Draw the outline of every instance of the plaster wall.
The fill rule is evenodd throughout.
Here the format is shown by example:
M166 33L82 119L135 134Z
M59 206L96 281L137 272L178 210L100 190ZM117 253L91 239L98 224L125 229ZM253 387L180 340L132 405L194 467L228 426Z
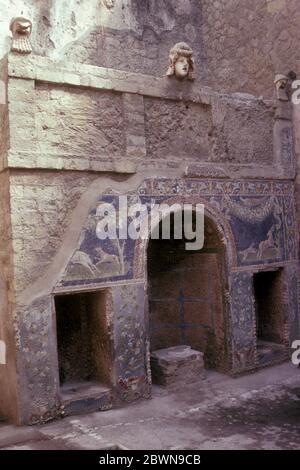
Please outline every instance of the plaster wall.
M166 73L166 57L171 46L180 39L189 43L195 50L198 73L203 84L208 84L216 89L231 92L241 91L269 97L273 96L272 82L276 73L287 73L290 69L299 74L300 70L298 51L300 18L297 0L255 0L250 3L246 0L220 0L216 2L201 0L116 0L114 10L108 10L101 0L39 0L2 0L0 4L1 17L0 28L0 58L8 51L10 46L9 22L12 16L24 15L32 19L34 25L32 41L35 53L59 59L85 63L160 76Z

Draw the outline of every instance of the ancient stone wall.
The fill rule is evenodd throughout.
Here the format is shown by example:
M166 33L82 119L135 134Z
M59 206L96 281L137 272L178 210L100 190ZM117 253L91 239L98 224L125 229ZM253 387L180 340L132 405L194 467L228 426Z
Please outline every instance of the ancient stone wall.
M124 154L126 145L125 138L122 95L110 92L100 92L84 91L79 88L75 89L69 88L51 87L43 84L37 86L35 99L36 107L36 120L37 138L40 143L39 148L41 153L58 154L66 154L71 158L82 157L94 159L104 156L120 156Z
M104 171L134 172L139 164L154 168L158 160L165 166L174 162L177 166L185 161L225 163L254 166L268 166L272 169L273 152L274 102L259 99L243 94L226 95L201 86L199 82L181 83L168 77L152 79L151 77L83 65L66 64L34 56L26 59L10 56L9 61L10 78L8 91L10 122L10 146L8 160L14 167Z
M187 159L195 161L208 161L210 158L209 133L211 132L213 124L211 107L188 103L147 98L145 101L145 117L147 158L156 159L163 159L161 158L180 160Z
M288 73L291 69L300 74L299 50L300 34L300 13L298 0L222 0L216 1L202 0L203 16L203 55L205 59L205 78L211 86L230 91L243 91L252 93L258 96L273 96L273 90L271 85L276 73Z
M208 208L226 246L227 265L232 270L228 276L228 291L224 293L226 305L226 319L230 324L230 368L235 373L257 367L255 316L252 294L253 273L268 267L283 270L286 332L290 321L290 339L298 332L297 263L298 230L295 221L293 181L295 177L290 119L275 117L274 100L261 99L260 94L272 98L274 73L296 69L296 53L293 47L299 37L295 0L224 1L173 0L116 0L114 9L107 9L104 0L78 1L14 1L9 8L3 7L3 21L0 26L1 56L9 50L8 26L13 7L16 15L30 16L34 24L31 40L34 52L30 57L11 54L2 63L1 77L7 81L7 104L1 105L0 169L0 292L5 300L1 306L0 336L7 338L11 363L4 372L10 386L2 396L2 405L12 417L15 413L5 402L10 395L19 419L32 424L61 414L55 326L54 295L98 289L108 290L110 319L115 343L114 383L116 395L128 401L141 396L149 396L149 342L147 326L145 246L131 240L100 243L95 232L97 204L107 200L116 204L118 194L128 194L133 201L203 202ZM179 40L186 40L193 49L197 67L195 82L166 77L169 50ZM20 408L18 404L14 372L17 364L19 377Z
M37 174L32 174L25 172L18 172L12 176L10 181L12 198L11 202L12 220L12 229L15 270L15 288L19 292L36 280L49 266L61 244L66 230L70 222L73 210L83 192L94 179L91 175L79 173L62 173L48 172Z
M95 79L95 89L78 85L67 85L68 81L85 84L84 69L65 68L63 72L51 73L57 62L40 59L20 59L9 57L9 70L10 76L8 88L10 127L9 139L10 143L7 158L8 165L15 168L10 175L12 238L15 270L14 277L16 291L20 292L41 276L51 264L61 245L74 210L82 195L99 175L96 170L114 169L114 164L119 173L125 172L129 160L134 157L135 165L132 172L147 170L153 171L159 166L166 169L172 164L182 174L187 164L210 163L222 164L225 177L228 163L244 165L246 170L258 173L258 167L272 175L274 168L272 137L274 120L272 104L242 96L209 95L210 91L203 92L193 85L187 88L187 100L182 99L174 83L170 81L169 90L165 90L169 79L158 80L158 87L154 89L146 85L146 78L134 75L131 83L128 75L123 74L123 81L118 81L118 73L115 78L117 86L109 80ZM121 92L121 87L139 91L141 95ZM113 88L120 87L120 91L102 90L103 86ZM281 170L278 166L273 174L277 176ZM114 180L127 178L115 175ZM45 84L47 77L54 82ZM172 99L165 99L172 92ZM42 74L34 80L35 74ZM151 93L159 95L151 98Z
M263 102L257 101L240 101L236 100L237 101L223 100L215 106L213 118L213 127L211 131L211 160L216 163L220 162L225 163L271 165L274 157L273 150L273 140L274 110Z
M15 353L16 348L15 323L15 319L13 315L14 293L13 270L13 261L10 212L10 197L9 178L8 171L0 173L0 300L0 339L4 341L6 350L5 363L0 366L0 415L12 417L17 420L18 413L16 408L17 396L17 391Z
M0 58L9 50L10 42L8 27L11 17L22 14L32 19L34 25L32 37L34 52L41 55L47 55L55 58L159 76L166 74L166 59L169 49L179 40L188 42L194 48L198 75L203 84L212 86L216 89L231 92L241 91L269 97L273 96L272 84L275 73L287 73L290 69L300 73L298 52L300 15L297 0L254 0L250 2L246 0L221 0L214 2L206 0L116 0L113 10L106 8L103 0L78 1L32 0L12 0L7 7L7 2L1 0L0 47Z
M0 148L0 170L2 170L4 166L4 162L6 157L6 151L9 145L9 129L8 112L7 89L7 60L3 59L0 63L0 119L1 125Z

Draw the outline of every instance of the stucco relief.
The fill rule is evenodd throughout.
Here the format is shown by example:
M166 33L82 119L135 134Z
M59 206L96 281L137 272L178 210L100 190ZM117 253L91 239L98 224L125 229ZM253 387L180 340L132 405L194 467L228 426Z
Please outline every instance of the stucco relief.
M286 75L280 74L276 74L274 82L276 90L277 98L277 99L281 101L289 101L287 90L289 79Z
M109 10L114 8L116 0L102 0L103 5L108 9L109 9Z
M22 17L16 17L11 20L10 26L10 30L12 33L12 42L11 51L22 54L30 54L32 51L32 47L30 42L30 38L32 31L32 23L29 19Z
M191 80L195 80L195 61L193 55L193 51L189 45L183 42L179 42L171 50L169 56L169 67L167 72L167 76L170 77L174 76L181 80L186 79Z

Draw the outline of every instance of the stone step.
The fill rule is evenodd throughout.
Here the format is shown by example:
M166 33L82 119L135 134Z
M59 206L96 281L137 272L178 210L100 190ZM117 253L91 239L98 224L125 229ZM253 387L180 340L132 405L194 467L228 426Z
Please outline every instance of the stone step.
M181 382L188 383L192 383L205 378L204 357L202 352L193 350L190 346L181 345L179 346L163 349L152 352L151 357L151 362L152 380L154 384L162 385L166 386Z

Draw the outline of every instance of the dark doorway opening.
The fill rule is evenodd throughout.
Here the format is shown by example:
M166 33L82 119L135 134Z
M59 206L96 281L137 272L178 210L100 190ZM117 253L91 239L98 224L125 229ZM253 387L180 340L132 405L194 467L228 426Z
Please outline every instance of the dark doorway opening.
M285 324L282 289L282 270L255 273L253 278L256 316L257 349L259 364L264 365L271 364L287 357L287 348L285 342Z
M106 311L106 292L94 292L90 293L56 296L55 300L57 332L58 362L62 399L67 400L77 399L106 390L110 386L112 362L111 357L111 350Z
M204 353L204 360L206 369L214 369L224 372L228 370L227 326L225 308L224 294L227 284L225 265L225 248L220 235L211 219L205 218L205 245L200 251L187 251L185 245L186 239L177 240L172 237L168 240L161 239L149 241L147 257L148 261L148 283L149 319L151 352L181 345L186 345L197 351Z

